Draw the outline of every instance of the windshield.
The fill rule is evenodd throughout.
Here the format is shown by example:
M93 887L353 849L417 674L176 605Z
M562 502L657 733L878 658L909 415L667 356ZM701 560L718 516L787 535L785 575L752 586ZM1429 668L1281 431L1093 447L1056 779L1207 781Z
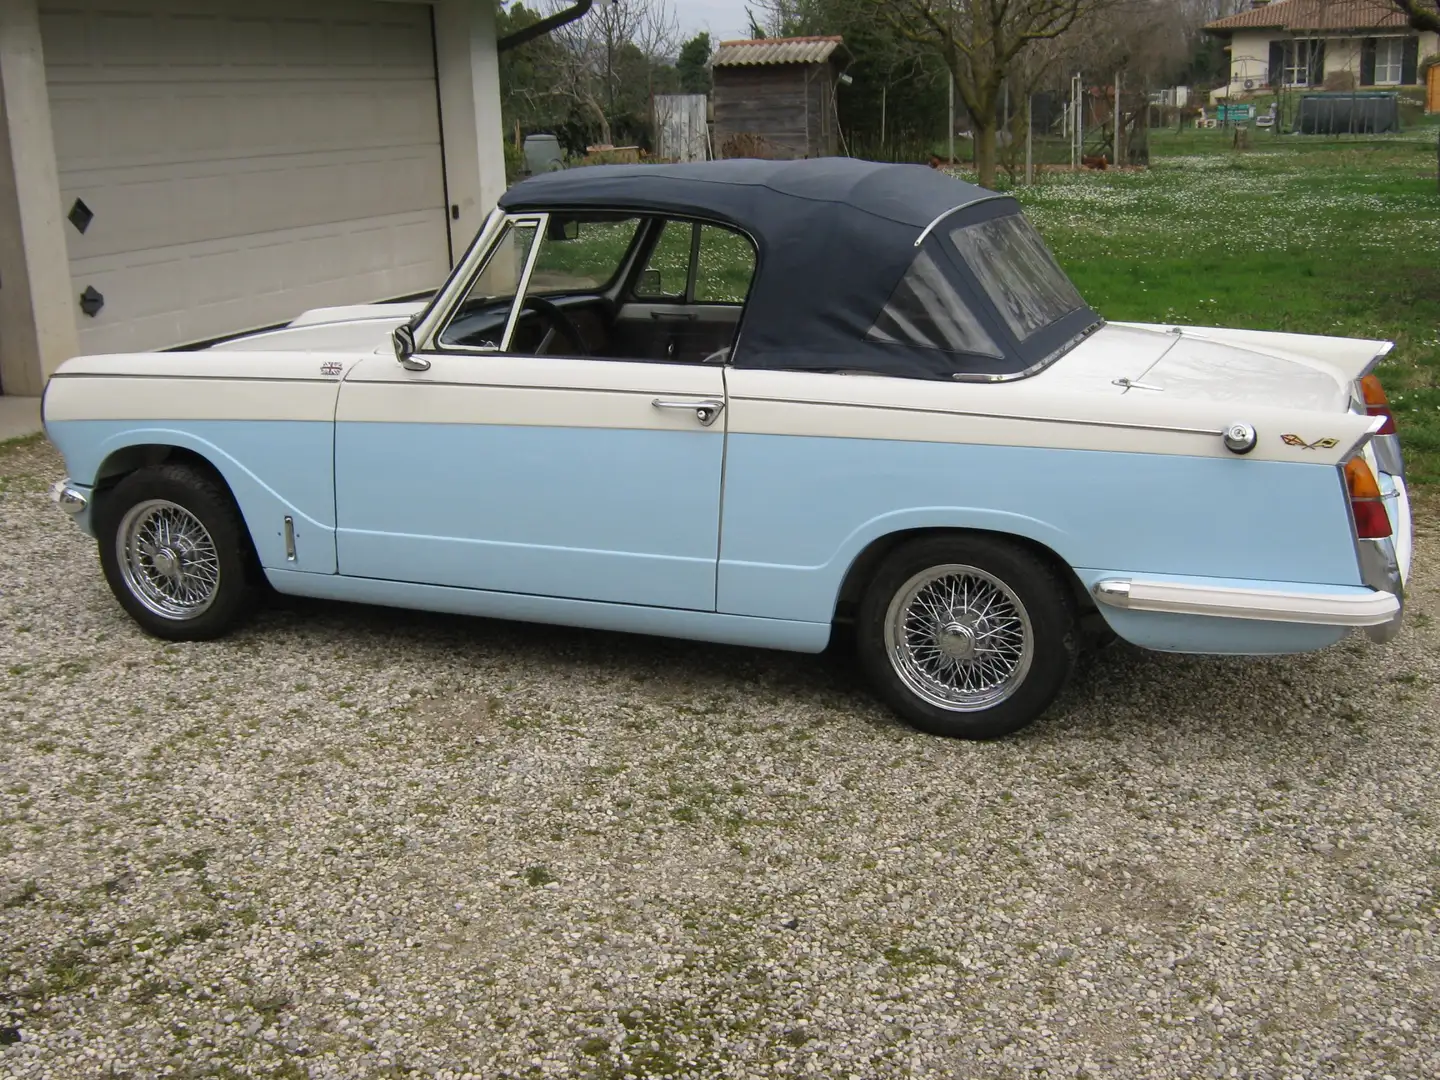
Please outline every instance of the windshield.
M1056 262L1035 230L1021 214L1008 214L950 231L950 239L975 275L1018 340L1024 342L1037 332L1084 306L1082 297Z

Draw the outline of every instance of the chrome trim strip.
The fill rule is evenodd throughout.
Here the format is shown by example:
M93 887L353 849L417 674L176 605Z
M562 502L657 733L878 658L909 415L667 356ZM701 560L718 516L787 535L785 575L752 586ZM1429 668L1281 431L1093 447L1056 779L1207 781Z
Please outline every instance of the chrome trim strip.
M1405 478L1405 465L1403 451L1398 434L1382 435L1376 434L1372 440L1376 460L1381 472L1403 479Z
M1089 420L976 411L931 409L907 406L880 405L795 398L735 397L734 401L749 401L772 404L793 404L882 410L887 411L1045 423L1205 435L1220 437L1224 436L1224 429L1198 428L1113 421Z
M1338 595L1201 585L1117 578L1098 581L1091 590L1097 601L1127 610L1290 623L1362 627L1382 626L1396 620L1401 598L1387 591Z
M582 392L588 394L612 394L642 397L651 397L658 393L664 396L682 396L693 391L680 390L674 391L663 391L567 385L537 385L500 382L484 382L437 380L426 378L423 385L434 387L461 387L475 389ZM407 379L369 379L355 381L351 385L416 385L416 381Z
M943 212L928 224L922 231L914 243L914 248L919 248L934 229L938 226L940 222L957 212L971 207L1003 199L1013 199L1013 196L1004 194L992 194L981 198L955 206Z
M287 514L284 518L284 540L286 557L287 561L292 562L296 561L295 535L293 517Z
M112 372L99 373L85 372L55 372L49 379L128 379L143 380L194 381L256 382L283 384L300 383L311 383L334 384L335 378L318 378L298 376L272 377L228 375L213 375L190 373L155 374ZM352 355L336 351L333 355L344 355L353 359ZM315 353L317 357L331 353Z
M1361 369L1360 373L1357 377L1357 381L1362 378L1371 373L1378 364L1394 349L1395 345L1394 341L1387 341L1382 343L1381 347L1365 366Z
M548 225L549 214L541 214L536 220L536 232L512 302L510 313L499 347L500 352L508 352L538 256L541 247L545 239L545 232Z

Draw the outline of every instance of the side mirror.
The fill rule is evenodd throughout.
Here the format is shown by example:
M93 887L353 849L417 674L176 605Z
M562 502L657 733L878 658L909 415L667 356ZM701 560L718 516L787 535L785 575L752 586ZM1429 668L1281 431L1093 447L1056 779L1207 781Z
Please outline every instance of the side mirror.
M662 294L662 287L661 270L648 268L643 270L638 284L637 293L646 296L658 296Z
M430 368L431 364L429 360L415 356L416 346L413 328L409 323L403 323L392 332L392 340L398 362L408 370L422 371Z

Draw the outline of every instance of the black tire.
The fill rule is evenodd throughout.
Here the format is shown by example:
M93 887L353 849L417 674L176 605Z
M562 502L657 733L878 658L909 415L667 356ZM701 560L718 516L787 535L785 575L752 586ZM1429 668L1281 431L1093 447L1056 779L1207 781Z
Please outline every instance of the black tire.
M95 521L100 560L106 580L120 605L148 635L171 641L209 641L224 636L241 624L253 608L257 593L254 576L255 561L247 529L229 492L219 481L203 471L185 465L167 464L143 468L126 476L96 504ZM197 614L171 617L151 609L127 580L119 548L124 539L119 535L129 511L153 500L163 500L179 507L199 521L212 542L219 576L210 594L209 606Z
M1074 671L1081 644L1074 593L1052 564L1017 543L986 535L957 534L922 538L902 544L882 561L861 602L854 632L860 661L879 697L911 725L934 735L987 740L1008 735L1032 723L1051 705ZM1000 693L1009 694L986 706L982 700L970 702L972 712L937 704L906 683L886 643L886 630L892 602L898 605L917 577L949 564L977 569L1011 592L1020 605L1004 608L1017 614L1010 622L1018 634L1028 620L1028 667L1014 662L1012 679ZM958 649L966 648L966 638L951 636ZM982 638L990 624L981 623Z

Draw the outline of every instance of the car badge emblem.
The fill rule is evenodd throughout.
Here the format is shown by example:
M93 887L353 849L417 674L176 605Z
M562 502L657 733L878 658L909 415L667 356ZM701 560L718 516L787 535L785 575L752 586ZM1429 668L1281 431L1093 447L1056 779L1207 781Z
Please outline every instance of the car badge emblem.
M1338 440L1330 437L1322 438L1313 442L1308 442L1296 434L1282 434L1281 439L1287 446L1300 447L1308 450L1323 449L1329 449L1338 445Z
M321 369L321 373L326 376L332 376L339 375L343 372L344 368L342 363L333 361L322 363Z

